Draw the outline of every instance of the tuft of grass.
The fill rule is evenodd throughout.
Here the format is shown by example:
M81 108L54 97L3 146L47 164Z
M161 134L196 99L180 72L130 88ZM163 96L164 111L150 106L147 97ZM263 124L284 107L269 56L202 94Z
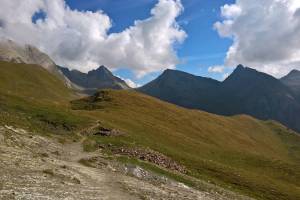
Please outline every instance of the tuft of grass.
M97 145L96 141L89 139L85 139L83 142L83 150L86 152L95 152L93 151L97 150Z

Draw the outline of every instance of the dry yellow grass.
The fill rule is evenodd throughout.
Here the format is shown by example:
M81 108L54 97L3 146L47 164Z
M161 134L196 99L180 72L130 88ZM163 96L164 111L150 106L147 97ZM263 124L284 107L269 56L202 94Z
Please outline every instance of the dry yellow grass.
M138 146L144 148L150 148L171 157L178 162L186 166L189 171L189 175L201 179L208 180L219 185L262 199L298 199L300 195L300 138L297 134L274 122L263 122L248 116L225 117L211 114L201 111L185 109L133 91L105 91L106 98L101 101L90 102L85 99L72 102L72 106L77 110L71 110L69 100L79 98L58 79L40 67L33 65L16 64L0 62L0 124L11 124L45 132L49 134L66 134L70 135L92 122L101 121L105 126L115 128L127 133L125 136L106 138L96 136L89 138L99 143L110 143L114 145L129 146Z

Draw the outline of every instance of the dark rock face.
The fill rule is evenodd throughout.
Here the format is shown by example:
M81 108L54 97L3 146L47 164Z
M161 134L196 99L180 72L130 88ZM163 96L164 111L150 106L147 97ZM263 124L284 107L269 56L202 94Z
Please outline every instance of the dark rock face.
M220 113L221 114L229 115L240 114L247 114L263 120L273 119L280 122L288 127L297 131L300 131L300 105L292 91L285 85L281 83L281 81L271 76L246 67L239 67L222 84L221 94L220 98L225 97L223 102L225 106Z
M239 65L235 70L225 81L221 82L177 71L165 72L155 80L137 90L147 94L178 105L189 108L194 108L217 114L226 115L247 114L262 120L275 120L300 133L300 104L294 91L277 79L267 74L259 72L253 69Z
M129 86L121 79L113 75L106 67L102 66L101 65L98 69L94 70L91 71L86 74L79 71L75 70L70 71L69 69L61 67L60 68L64 75L72 81L72 82L81 87L84 88L91 93L98 89L129 89Z
M222 84L220 82L212 79L192 75L184 72L173 70L166 70L162 75L155 80L140 88L138 90L149 95L156 97L160 99L185 107L190 108L204 108L199 105L206 105L209 107L209 102L215 95L214 91Z
M283 83L291 89L295 94L299 102L300 102L300 71L296 70L291 71L287 76L286 76L282 78L281 79L282 83Z

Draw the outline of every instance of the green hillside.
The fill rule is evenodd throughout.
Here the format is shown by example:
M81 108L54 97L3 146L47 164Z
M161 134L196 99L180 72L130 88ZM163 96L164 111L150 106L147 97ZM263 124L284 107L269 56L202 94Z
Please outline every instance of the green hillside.
M21 126L38 132L47 134L58 133L65 134L75 130L80 127L84 126L89 123L88 119L72 114L69 108L69 101L80 97L66 87L62 80L54 76L40 66L34 65L9 63L7 62L0 62L0 124L8 124L16 126Z
M51 74L43 68L39 66L35 65L21 64L17 64L0 61L0 93L8 95L16 95L22 97L29 98L30 100L44 102L57 102L64 100L75 98L75 96L64 84L61 80Z
M97 99L93 98L87 98L73 102L73 107L77 112L97 119L107 126L116 128L126 132L126 136L112 138L92 137L100 143L110 143L120 146L141 146L150 148L168 155L188 168L188 175L212 181L223 186L238 190L255 197L263 199L297 199L300 195L300 168L300 137L279 124L271 122L263 122L247 116L224 117L195 110L188 110L133 91L102 91ZM81 111L85 109L90 111Z
M97 141L93 146L97 147L101 144L113 146L148 148L158 151L170 157L187 168L187 175L209 181L218 185L247 194L260 199L298 199L300 195L300 137L293 132L274 122L263 122L247 116L224 117L194 110L185 109L133 91L114 91L108 90L100 92L98 98L85 98L81 99L64 86L63 82L53 76L43 69L35 65L15 64L0 62L0 125L4 124L24 127L53 136L72 137L80 130L100 121L103 126L117 129L125 133L125 135L114 137L90 136L89 141Z

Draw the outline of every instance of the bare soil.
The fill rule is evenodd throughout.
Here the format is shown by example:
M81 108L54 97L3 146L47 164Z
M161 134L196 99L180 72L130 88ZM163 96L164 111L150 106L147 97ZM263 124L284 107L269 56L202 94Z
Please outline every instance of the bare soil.
M150 181L149 177L157 176L137 166L124 166L124 170L120 170L122 167L114 161L107 158L100 150L92 153L84 152L82 146L81 142L71 142L66 144L62 144L53 139L36 135L23 130L8 126L0 127L0 199L7 200L13 199L28 200L58 200L62 199L67 200L117 200L152 199L165 200L172 199L195 200L232 199L213 192L211 193L199 191L186 186L186 185L168 179L164 177L156 178L156 182ZM91 159L96 161L97 166L90 166L83 162ZM249 199L237 195L236 199Z

